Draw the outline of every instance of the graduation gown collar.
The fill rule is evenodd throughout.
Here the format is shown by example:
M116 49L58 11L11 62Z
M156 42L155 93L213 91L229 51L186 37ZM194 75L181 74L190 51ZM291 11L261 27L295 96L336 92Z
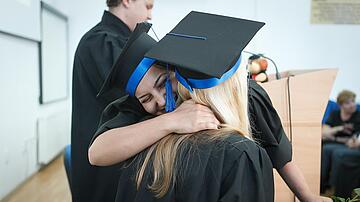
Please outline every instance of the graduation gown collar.
M127 25L120 19L116 16L110 12L105 10L102 17L101 23L104 24L108 25L114 28L118 31L123 33L127 35L130 35L131 33L131 31Z

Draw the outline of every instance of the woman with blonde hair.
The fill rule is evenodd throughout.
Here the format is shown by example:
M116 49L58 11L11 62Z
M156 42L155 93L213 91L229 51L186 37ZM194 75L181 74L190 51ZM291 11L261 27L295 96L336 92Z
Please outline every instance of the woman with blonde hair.
M265 150L252 139L247 109L247 88L246 69L240 67L235 74L223 82L213 87L205 89L193 89L191 93L183 84L178 84L179 100L184 101L192 101L208 107L212 110L220 122L219 129L207 130L189 134L171 134L165 137L128 161L128 165L122 169L122 175L119 180L117 197L116 201L181 201L194 202L204 201L208 202L217 201L273 201L274 193L273 183L272 164Z

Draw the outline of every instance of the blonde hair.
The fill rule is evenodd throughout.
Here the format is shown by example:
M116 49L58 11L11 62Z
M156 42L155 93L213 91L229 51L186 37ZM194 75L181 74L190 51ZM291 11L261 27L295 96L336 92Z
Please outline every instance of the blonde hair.
M202 140L198 134L202 134L203 139L211 141L227 135L236 131L240 134L251 139L250 127L248 115L248 98L247 73L245 67L240 67L232 77L219 85L208 89L194 89L192 94L179 83L178 88L179 96L182 101L192 99L197 103L207 106L212 110L222 125L219 130L210 130L196 133L196 135L192 134L171 134L165 137L150 147L147 151L145 158L137 172L136 179L137 190L139 189L145 173L148 164L152 159L153 178L152 182L147 187L154 193L157 198L163 197L169 189L173 188L178 177L180 164L187 164L187 162L177 162L177 157L184 152L184 145L190 142L198 143Z

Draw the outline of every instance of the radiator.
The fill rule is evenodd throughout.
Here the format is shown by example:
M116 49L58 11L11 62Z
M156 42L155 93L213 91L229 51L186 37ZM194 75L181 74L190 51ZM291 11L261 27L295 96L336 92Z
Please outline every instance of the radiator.
M54 113L50 114L44 117L40 117L37 122L38 142L38 164L47 164L59 154L69 142L70 136L70 127L69 116L68 111L61 111Z

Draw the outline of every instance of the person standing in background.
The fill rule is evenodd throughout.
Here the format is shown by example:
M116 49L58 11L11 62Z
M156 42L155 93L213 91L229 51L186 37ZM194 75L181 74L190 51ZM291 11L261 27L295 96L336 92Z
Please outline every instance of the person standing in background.
M73 70L72 99L72 115L71 138L71 181L72 201L75 202L100 202L114 201L115 197L118 179L113 175L117 173L114 166L105 168L91 166L88 159L88 147L93 134L95 133L101 113L110 102L122 96L124 92L112 92L105 97L95 98L102 84L116 59L120 54L127 40L137 23L151 19L151 14L153 6L153 0L107 0L108 11L104 11L101 21L84 35L79 43L74 57Z

